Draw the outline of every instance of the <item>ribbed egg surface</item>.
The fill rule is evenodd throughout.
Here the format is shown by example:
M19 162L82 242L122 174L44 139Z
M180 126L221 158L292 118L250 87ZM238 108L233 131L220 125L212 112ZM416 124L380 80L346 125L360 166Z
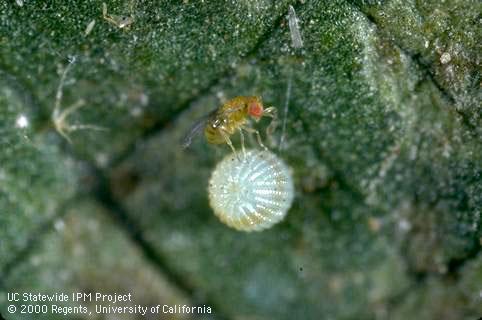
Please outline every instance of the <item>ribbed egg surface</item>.
M209 200L215 214L221 221L229 226L241 231L257 231L269 228L284 218L292 204L294 193L293 184L290 169L273 152L257 150L248 150L245 155L239 154L240 160L233 154L227 156L218 164L212 174L209 184Z

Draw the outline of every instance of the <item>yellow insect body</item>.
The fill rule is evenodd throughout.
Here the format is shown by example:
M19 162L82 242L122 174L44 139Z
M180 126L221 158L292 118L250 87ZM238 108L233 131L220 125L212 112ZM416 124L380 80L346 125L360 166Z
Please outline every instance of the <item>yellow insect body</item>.
M243 126L247 123L247 118L249 114L249 106L252 104L261 105L260 100L256 97L246 97L240 96L232 99L227 102L217 110L206 126L204 132L207 141L212 144L221 144L226 143L225 135L231 136Z
M271 117L272 121L267 130L267 135L272 132L276 123L277 111L273 106L265 109L260 98L255 96L238 96L228 101L218 108L206 116L206 118L196 123L184 140L183 145L185 148L189 146L194 136L203 129L205 137L208 143L213 144L220 144L227 143L236 155L236 151L231 141L230 137L237 132L240 134L243 153L245 153L244 138L243 131L250 133L256 134L259 145L265 149L267 149L262 142L260 134L256 129L251 126L251 119L257 122L264 116Z

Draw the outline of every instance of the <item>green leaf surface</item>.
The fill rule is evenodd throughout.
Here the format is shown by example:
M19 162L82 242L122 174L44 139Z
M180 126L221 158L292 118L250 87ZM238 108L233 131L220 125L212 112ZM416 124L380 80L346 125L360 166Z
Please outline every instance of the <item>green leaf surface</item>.
M55 220L53 229L46 233L40 243L30 254L11 274L5 284L11 291L31 293L41 292L49 294L56 293L65 293L70 301L51 303L57 306L54 310L49 306L49 313L35 316L42 319L87 318L93 317L81 312L77 316L67 309L83 305L93 312L95 318L100 316L95 314L96 306L109 306L109 301L98 300L96 293L101 292L108 294L118 293L123 294L131 293L132 300L121 306L134 307L138 304L149 307L160 305L192 304L186 297L169 283L142 255L139 249L135 247L111 219L107 217L105 211L94 203L80 200L74 208L66 209L66 214ZM161 316L160 319L187 319L184 315ZM84 297L74 300L78 293L90 294L87 302L82 304ZM30 319L31 315L27 314L19 315L11 319ZM118 315L116 319L132 319L130 315ZM34 303L14 303L20 311L22 304L36 305ZM8 303L2 295L1 305Z

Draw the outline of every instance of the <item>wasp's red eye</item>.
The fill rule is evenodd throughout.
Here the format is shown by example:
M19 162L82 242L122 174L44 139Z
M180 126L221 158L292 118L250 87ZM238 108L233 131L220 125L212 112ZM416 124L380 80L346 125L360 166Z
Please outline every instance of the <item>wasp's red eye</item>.
M253 116L254 117L261 117L263 113L263 108L261 104L256 102L254 102L249 105L248 110L249 115Z

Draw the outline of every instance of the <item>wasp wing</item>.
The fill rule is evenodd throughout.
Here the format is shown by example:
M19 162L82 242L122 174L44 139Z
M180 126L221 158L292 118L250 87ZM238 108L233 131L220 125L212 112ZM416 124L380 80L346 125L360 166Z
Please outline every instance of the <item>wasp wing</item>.
M213 116L216 112L217 108L206 115L197 120L183 139L182 141L182 145L183 149L184 149L188 148L191 144L193 139L200 134L203 130L207 123Z

